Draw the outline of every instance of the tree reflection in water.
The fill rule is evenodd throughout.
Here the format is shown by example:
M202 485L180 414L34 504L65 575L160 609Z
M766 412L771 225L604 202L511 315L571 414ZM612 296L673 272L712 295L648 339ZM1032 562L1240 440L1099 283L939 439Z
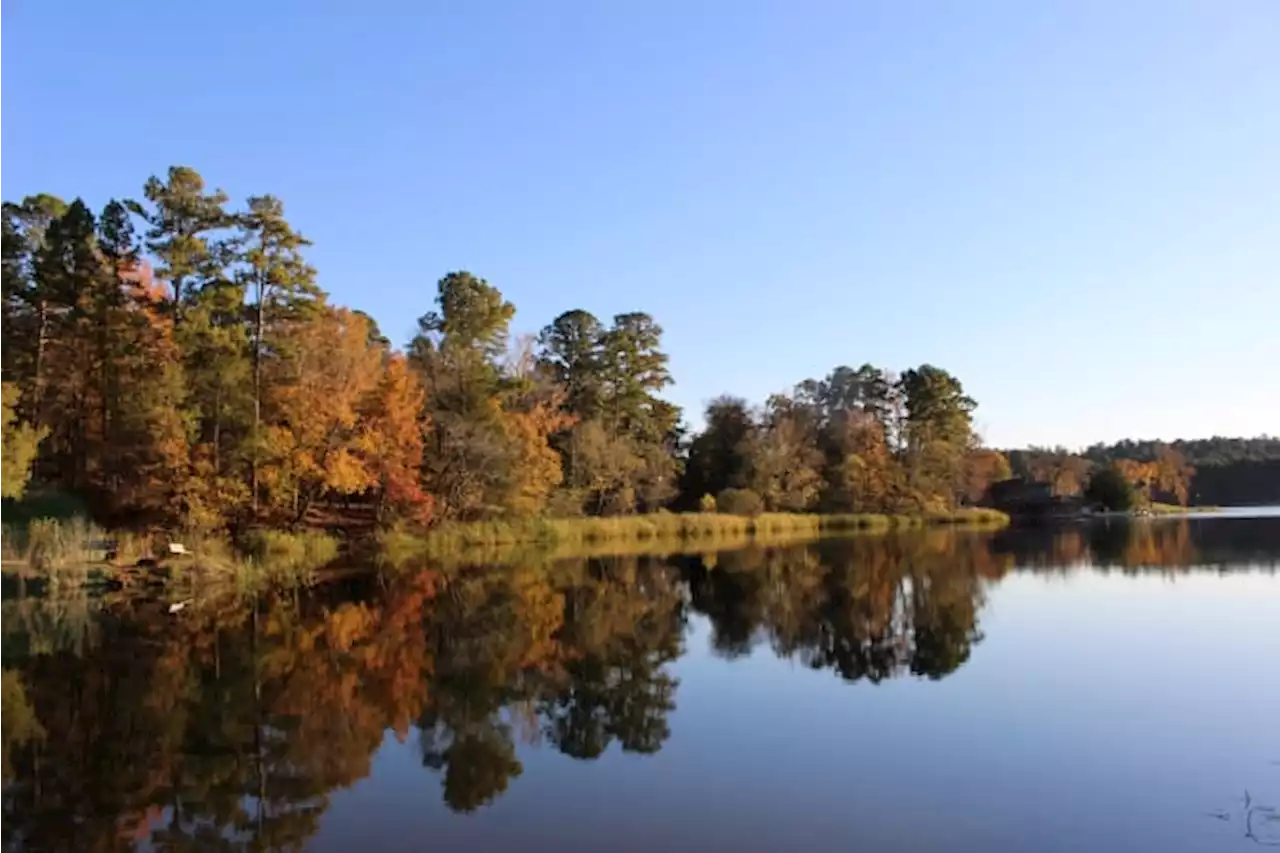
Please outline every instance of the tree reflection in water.
M595 760L612 749L647 755L663 749L679 695L672 665L683 653L689 619L707 619L715 652L731 660L764 648L854 683L909 675L940 680L964 665L982 638L979 617L987 586L1015 568L1057 572L1088 564L1126 571L1175 571L1258 562L1265 537L1240 521L1223 537L1183 521L984 534L937 530L909 535L828 540L811 545L678 557L621 557L514 566L464 566L328 584L303 597L200 602L175 619L154 602L89 598L13 599L3 603L4 842L8 848L91 851L127 849L146 836L164 850L300 849L315 833L332 794L366 776L388 729L401 739L417 738L425 773L438 774L445 804L466 813L493 802L521 775L518 741L541 742L577 760Z

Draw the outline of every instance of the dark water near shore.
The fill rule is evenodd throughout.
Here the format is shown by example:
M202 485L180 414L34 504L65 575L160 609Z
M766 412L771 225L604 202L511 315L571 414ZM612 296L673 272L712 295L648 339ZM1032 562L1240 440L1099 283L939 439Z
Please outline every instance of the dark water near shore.
M353 579L270 601L200 601L171 617L160 603L78 597L3 602L4 846L14 850L262 850L1213 851L1250 850L1280 837L1280 518L1204 517L993 533L934 531L680 557L624 557L508 567L474 566Z

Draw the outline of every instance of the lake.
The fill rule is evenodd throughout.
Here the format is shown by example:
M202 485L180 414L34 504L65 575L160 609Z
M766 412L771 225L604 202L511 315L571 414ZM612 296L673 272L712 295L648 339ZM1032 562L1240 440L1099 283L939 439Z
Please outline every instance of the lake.
M510 566L462 565L358 576L259 602L202 599L172 617L163 603L116 597L6 598L3 605L4 845L11 850L618 851L1233 851L1280 842L1280 520L1241 514L980 533L946 530L826 540L811 545L665 557L635 556Z

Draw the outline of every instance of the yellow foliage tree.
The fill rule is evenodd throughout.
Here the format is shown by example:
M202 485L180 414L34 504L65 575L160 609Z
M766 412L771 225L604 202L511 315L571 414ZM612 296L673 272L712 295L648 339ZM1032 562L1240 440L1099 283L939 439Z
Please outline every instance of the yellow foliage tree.
M369 433L360 428L361 408L378 389L382 375L383 350L370 341L368 319L345 309L325 309L312 319L291 325L280 333L281 351L289 355L272 362L264 398L267 427L264 437L264 466L260 474L271 508L288 511L299 521L322 493L356 494L378 485L378 475L366 452L370 443Z
M562 411L557 400L544 400L533 404L524 410L503 412L504 431L513 448L513 462L506 508L516 515L531 515L541 511L563 478L561 458L549 442L551 436L572 425L574 419Z

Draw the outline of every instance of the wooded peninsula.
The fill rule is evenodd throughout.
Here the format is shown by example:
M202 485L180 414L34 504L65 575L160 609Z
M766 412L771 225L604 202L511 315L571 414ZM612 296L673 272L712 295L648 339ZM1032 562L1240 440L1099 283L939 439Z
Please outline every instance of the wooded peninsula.
M1015 477L1049 484L1055 495L1083 494L1099 470L1121 480L1135 501L1220 504L1280 502L1280 438L1124 443L1072 452L984 448L972 425L976 403L949 371L928 364L901 370L842 366L757 404L727 396L711 401L696 435L662 393L672 382L658 321L638 311L601 319L582 309L564 311L534 335L513 334L514 307L494 285L466 271L446 274L406 347L393 346L366 313L332 304L306 258L309 241L290 226L280 199L258 195L237 206L190 168L176 167L144 183L141 200L112 200L97 214L84 203L39 194L3 206L3 486L6 525L44 516L81 515L109 529L223 531L280 528L428 530L463 524L521 524L530 519L618 518L657 513L879 515L941 518L987 503L991 484Z

